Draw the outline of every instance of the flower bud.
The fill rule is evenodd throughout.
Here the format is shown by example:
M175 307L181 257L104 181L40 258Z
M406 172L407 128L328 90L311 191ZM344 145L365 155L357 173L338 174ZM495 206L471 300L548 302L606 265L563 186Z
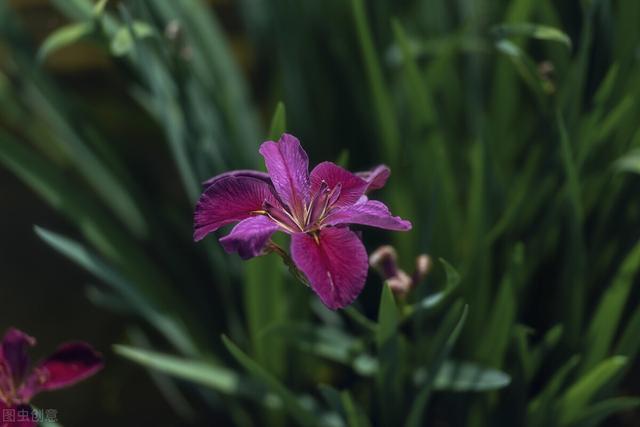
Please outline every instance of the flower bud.
M399 270L397 275L388 279L387 278L387 283L391 290L395 295L403 297L406 296L413 286L413 282L411 278L403 270Z
M426 276L430 270L432 265L431 258L425 254L420 254L416 259L416 263L414 272L412 276L412 282L413 286L415 286L423 281Z
M398 275L397 261L397 251L391 246L385 245L380 247L371 254L369 260L370 265L380 273L386 281Z

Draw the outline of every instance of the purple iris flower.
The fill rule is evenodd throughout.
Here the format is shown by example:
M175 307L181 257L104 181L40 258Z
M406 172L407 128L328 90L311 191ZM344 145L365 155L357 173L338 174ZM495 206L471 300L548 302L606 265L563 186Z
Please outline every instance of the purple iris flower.
M390 174L389 168L381 165L369 172L354 174L330 162L322 162L309 173L309 159L296 137L284 133L278 142L268 141L262 144L259 151L264 158L268 173L246 170L233 171L216 176L205 182L206 187L196 207L194 240L198 241L227 224L238 222L228 235L219 240L227 252L237 252L244 260L265 253L273 233L280 230L291 235L291 257L297 269L304 273L311 287L328 308L337 309L349 305L364 288L368 267L367 253L360 237L347 226L351 224L367 225L390 230L405 231L411 229L411 222L391 215L389 209L381 202L367 199L366 193L383 187Z
M30 360L27 353L29 348L35 344L35 339L14 328L9 328L0 344L0 427L35 427L37 422L32 415L32 410L28 403L38 392L55 390L72 385L96 373L103 365L102 357L86 343L78 342L67 343L60 346L56 352L30 369Z

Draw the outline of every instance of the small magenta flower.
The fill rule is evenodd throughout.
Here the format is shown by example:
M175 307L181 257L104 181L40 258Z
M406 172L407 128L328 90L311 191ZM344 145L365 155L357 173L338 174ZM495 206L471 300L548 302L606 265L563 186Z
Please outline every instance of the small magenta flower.
M37 423L32 414L32 410L29 403L34 396L43 391L50 391L70 386L93 375L103 367L102 357L86 343L78 342L67 343L62 345L49 357L30 369L30 360L27 353L29 348L35 345L35 339L14 328L10 328L6 333L0 345L0 427L35 427Z
M405 231L411 229L411 222L393 216L383 203L369 199L365 194L372 190L382 188L390 174L389 168L381 165L369 172L354 174L330 162L322 162L308 173L309 160L296 137L285 133L278 142L268 141L262 144L259 151L264 158L268 173L246 170L233 171L216 176L205 182L206 187L196 207L194 240L198 241L226 224L239 223L220 242L227 252L237 252L244 260L265 253L274 232L281 231L291 235L291 257L297 268L303 272L311 286L324 304L331 309L341 308L351 304L364 287L368 268L367 253L359 236L347 227L351 224L367 225L390 230Z

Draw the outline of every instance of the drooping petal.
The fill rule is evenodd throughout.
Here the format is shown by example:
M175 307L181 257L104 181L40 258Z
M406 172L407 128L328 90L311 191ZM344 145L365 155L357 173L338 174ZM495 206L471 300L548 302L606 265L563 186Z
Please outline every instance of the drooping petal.
M379 165L369 171L361 172L357 173L357 175L367 181L368 185L365 193L378 189L383 188L390 175L390 169L385 165Z
M381 202L374 200L364 200L353 205L332 210L323 221L323 225L328 225L333 226L345 224L355 224L366 225L384 229L399 231L406 231L412 229L412 223L397 216L392 216L387 206Z
M2 341L0 348L0 357L5 361L5 367L9 369L11 378L14 384L19 384L23 379L30 362L27 352L30 347L34 346L36 342L34 338L15 328L10 328L6 333Z
M302 215L304 206L308 201L310 188L308 166L308 156L301 146L299 140L290 134L283 134L278 142L266 141L260 147L259 151L265 160L266 167L274 187L281 200L290 207L293 213L297 215Z
M368 186L367 181L358 176L331 162L322 162L315 167L310 174L311 182L311 191L313 195L320 190L323 180L327 185L329 190L334 189L337 185L341 185L339 196L337 200L333 205L337 207L350 205L357 202L364 193Z
M245 169L247 170L235 170L223 173L215 176L203 182L202 184L205 189L214 183L222 179L230 176L233 177L247 177L259 179L271 185L271 181L268 174L264 172L253 170Z
M363 244L356 234L347 228L328 227L320 231L316 238L309 234L301 233L292 235L291 254L297 267L305 274L313 289L327 307L333 310L344 307L352 303L362 290L366 279L368 266L366 251Z
M28 405L7 406L0 400L0 427L35 427L39 424L34 419L33 409Z
M226 251L230 253L237 252L242 259L248 259L260 255L265 246L273 233L279 229L278 225L265 215L261 215L246 219L238 223L227 236L223 237L219 240Z
M246 176L228 176L217 180L206 189L201 196L196 206L194 222L194 240L199 241L209 233L214 231L227 224L240 221L253 216L255 211L260 211L265 201L269 201L274 204L278 204L269 184L259 179Z
M93 375L103 367L103 360L102 356L86 343L80 342L72 342L61 345L54 354L38 364L38 365L27 379L19 393L23 400L28 401L38 392L54 390L70 386Z

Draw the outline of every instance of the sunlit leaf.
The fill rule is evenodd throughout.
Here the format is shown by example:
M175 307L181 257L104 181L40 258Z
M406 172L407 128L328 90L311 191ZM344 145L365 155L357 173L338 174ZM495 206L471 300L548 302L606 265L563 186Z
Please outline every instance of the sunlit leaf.
M117 31L111 40L110 47L112 54L116 56L123 56L129 54L134 46L136 39L142 39L154 36L156 31L149 24L142 22L133 22L131 28L124 26Z
M523 36L543 40L559 42L567 46L567 48L571 49L572 45L570 37L566 34L556 28L540 24L526 23L513 23L511 24L504 24L493 27L492 30L493 34L497 37L504 37Z
M440 261L444 267L446 275L446 281L445 288L442 290L433 294L429 295L416 303L413 306L407 307L408 315L409 316L416 314L422 311L427 311L437 306L447 298L459 285L461 278L459 274L448 262L441 258Z
M608 417L616 413L632 410L640 406L640 398L634 397L618 397L608 399L595 403L588 407L578 416L576 420L570 423L571 425L590 426L597 426Z
M379 347L382 347L386 342L391 337L395 334L397 325L399 320L399 314L394 295L388 285L385 282L382 287L378 317L378 323L376 339Z
M508 386L512 380L509 375L499 370L480 366L476 364L468 362L460 362L448 360L443 363L438 372L433 385L434 390L440 390L460 392L467 392L471 391L476 392L495 390Z
M634 149L616 161L615 166L618 171L625 172L631 172L635 173L640 174L640 149Z
M628 301L628 297L640 267L640 243L637 243L628 254L622 263L611 284L602 297L593 316L586 335L584 360L582 366L582 372L589 370L599 362L606 357L618 330L619 323Z
M584 410L599 390L625 366L627 362L627 358L623 356L615 356L601 362L583 376L578 379L562 396L559 403L561 424L570 424L580 417Z
M58 29L48 36L41 46L38 52L38 56L39 60L43 61L53 53L61 49L77 42L92 34L94 30L94 23L90 21L85 22L72 23Z
M215 365L211 363L178 357L157 352L123 345L115 345L113 348L115 353L145 367L173 376L177 378L213 389L224 394L246 396L261 400L265 404L278 406L278 400L271 396L266 395L257 384L253 384L236 372L226 367Z

